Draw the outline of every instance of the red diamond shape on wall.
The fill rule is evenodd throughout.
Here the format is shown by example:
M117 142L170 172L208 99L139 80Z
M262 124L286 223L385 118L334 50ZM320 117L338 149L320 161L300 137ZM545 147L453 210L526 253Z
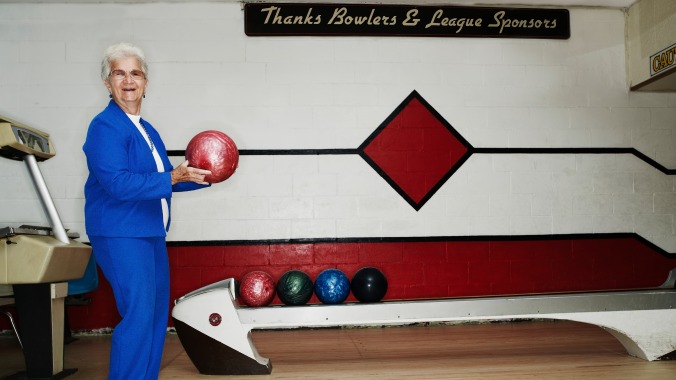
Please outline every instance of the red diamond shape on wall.
M438 113L414 90L361 145L358 149L360 156L365 160L415 209L419 210L467 159L472 154L472 146Z

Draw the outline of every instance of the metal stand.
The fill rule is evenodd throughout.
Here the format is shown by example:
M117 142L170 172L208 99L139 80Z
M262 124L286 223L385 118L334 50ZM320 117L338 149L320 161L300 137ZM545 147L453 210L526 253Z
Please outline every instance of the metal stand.
M52 198L40 170L34 155L25 155L24 160L26 166L42 204L44 211L48 218L55 238L65 244L69 244L70 242Z
M359 303L335 305L281 306L254 308L240 307L236 301L234 279L228 279L194 291L177 300L172 315L178 335L187 353L201 374L220 375L269 374L272 369L270 360L259 355L251 338L251 329L346 326L391 325L402 325L421 322L434 322L523 319L557 319L590 323L606 329L621 342L629 354L650 361L676 350L676 292L672 283L670 288L649 290L543 295L533 295L431 300L427 301L385 302L369 304Z
M77 369L64 369L63 331L64 299L67 294L67 283L47 284L28 284L14 285L15 302L23 341L23 350L26 366L26 371L13 375L6 379L61 379L77 371Z

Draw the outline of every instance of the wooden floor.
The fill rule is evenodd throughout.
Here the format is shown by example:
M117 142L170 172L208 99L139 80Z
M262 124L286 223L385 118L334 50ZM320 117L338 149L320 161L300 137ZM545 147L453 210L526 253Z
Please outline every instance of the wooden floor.
M249 379L408 379L422 380L427 379L636 379L676 379L676 360L649 362L629 356L617 340L599 327L571 322L526 321L522 322L372 328L253 331L253 338L260 354L273 360L273 373L267 376L208 376L199 374L187 356L175 334L168 334L160 379ZM106 379L110 341L110 335L95 336L79 336L78 340L65 346L65 368L78 368L78 372L66 378L72 380L89 380ZM3 335L0 339L0 379L24 369L23 358L17 343L11 335Z

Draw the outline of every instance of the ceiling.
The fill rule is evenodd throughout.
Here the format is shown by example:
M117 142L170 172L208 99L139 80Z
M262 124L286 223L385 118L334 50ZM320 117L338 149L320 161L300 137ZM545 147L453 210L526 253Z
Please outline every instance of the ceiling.
M371 4L375 3L386 4L403 4L412 3L417 4L454 5L469 6L467 5L488 6L494 5L503 6L562 7L594 7L617 8L627 8L640 0L416 0L412 1L408 0L377 0L373 1L365 0L285 0L281 1L267 0L265 2L326 3L360 3ZM0 0L0 3L139 3L144 2L148 3L157 2L189 3L190 2L221 2L226 3L255 2L253 1L231 0Z

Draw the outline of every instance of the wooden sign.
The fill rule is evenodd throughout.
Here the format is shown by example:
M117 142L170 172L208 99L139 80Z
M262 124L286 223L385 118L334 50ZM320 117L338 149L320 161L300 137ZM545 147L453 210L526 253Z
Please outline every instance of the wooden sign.
M676 44L674 44L669 47L662 50L657 53L650 56L650 73L651 77L657 74L660 74L665 72L672 68L676 68Z
M565 39L570 38L570 23L568 9L509 8L441 6L335 4L246 3L245 8L245 33L249 36L397 36L442 37L527 38Z

